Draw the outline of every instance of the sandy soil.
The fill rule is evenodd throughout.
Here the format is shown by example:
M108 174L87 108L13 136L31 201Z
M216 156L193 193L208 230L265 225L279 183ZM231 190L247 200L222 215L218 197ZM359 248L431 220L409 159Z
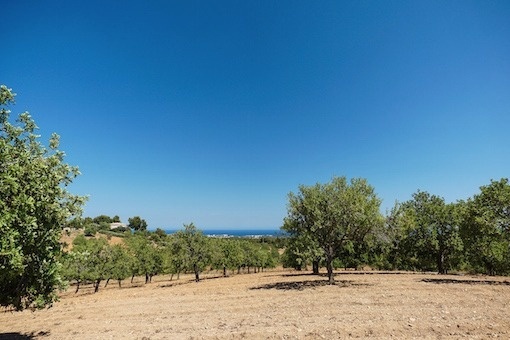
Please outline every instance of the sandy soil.
M141 277L131 285L128 281L120 290L114 282L94 295L90 286L75 295L72 286L52 308L40 311L13 312L0 310L0 338L37 339L285 339L335 339L355 337L364 338L458 338L481 339L496 337L510 339L510 320L508 316L510 300L510 279L499 277L441 276L430 274L359 272L339 272L336 276L337 286L325 286L325 277L304 273L279 270L254 274L243 274L225 278L217 277L216 272L205 275L206 279L199 283L192 282L190 275L171 281L169 276L156 277L153 283L144 285Z

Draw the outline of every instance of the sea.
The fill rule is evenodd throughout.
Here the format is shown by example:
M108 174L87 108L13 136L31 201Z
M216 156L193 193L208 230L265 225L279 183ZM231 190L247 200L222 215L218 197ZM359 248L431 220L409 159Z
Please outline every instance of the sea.
M270 237L274 237L285 236L285 233L278 229L206 229L201 231L207 236L212 237L231 238L235 237L242 238L253 238ZM169 229L164 231L168 234L172 234L183 229Z

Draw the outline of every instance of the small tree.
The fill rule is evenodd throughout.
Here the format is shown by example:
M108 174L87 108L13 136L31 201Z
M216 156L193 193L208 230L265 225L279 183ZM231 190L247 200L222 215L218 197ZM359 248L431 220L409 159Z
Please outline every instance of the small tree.
M211 240L211 244L213 252L212 261L214 268L223 270L223 276L226 277L227 275L227 270L234 270L241 266L243 261L243 252L239 240L235 239L230 239L220 238Z
M146 221L138 216L134 216L134 217L128 219L128 227L134 230L135 231L146 231L148 226Z
M139 275L145 275L145 283L150 283L153 276L159 273L163 270L163 257L161 252L151 240L145 235L138 235L136 234L126 239L130 251L134 259L131 266L132 270L132 276Z
M92 237L96 235L97 231L98 231L100 226L94 223L92 223L87 225L86 225L84 229L84 235L87 236Z
M279 261L279 254L277 250L269 244L263 243L259 243L257 249L257 263L256 263L258 270L262 271L267 268L272 268L276 267L276 266Z
M103 224L103 223L108 225L114 221L108 216L106 215L99 215L93 219L93 222L99 225Z
M249 239L244 239L241 246L243 251L243 266L247 269L248 273L250 273L252 268L256 267L257 264L259 259L258 258L257 248L256 248L254 243Z
M131 272L132 263L134 260L131 254L127 250L123 245L117 244L110 247L111 251L110 261L107 272L107 276L108 278L105 287L108 283L110 279L114 279L118 281L119 289L121 286L121 282L125 279L130 276Z
M109 278L110 269L112 264L112 249L104 238L97 239L93 238L87 239L80 234L73 242L73 249L68 253L63 255L63 272L67 280L76 280L77 286L76 291L77 293L82 282L92 282L94 286L94 292L99 291L99 286L102 280Z
M86 255L86 261L85 280L93 282L94 288L94 292L98 292L101 281L108 279L110 270L109 269L111 265L111 249L106 239L102 238L97 239L95 238L90 239L86 239L84 243L80 243L73 248L73 252L78 252Z
M184 225L184 230L177 231L176 236L177 240L181 243L186 259L188 269L193 271L195 275L195 280L197 283L200 279L200 274L210 263L211 253L207 237L191 223L192 224Z
M79 291L82 281L83 283L88 277L88 273L89 269L88 264L88 259L89 255L88 251L82 250L74 249L67 253L63 253L62 256L61 261L63 269L62 273L64 278L69 281L76 281L76 287L75 294Z
M173 279L173 275L177 273L177 279L179 279L180 273L186 270L187 266L187 253L181 240L176 235L172 235L168 237L167 242L165 249L166 249L164 261L164 267L165 271L171 273L171 280Z
M4 106L14 102L14 92L1 84L0 89L0 306L13 306L17 311L32 306L40 308L50 305L57 299L57 291L62 285L58 261L60 254L60 246L59 242L61 231L71 216L79 214L85 198L72 195L65 189L79 173L78 168L67 165L64 161L64 152L59 150L59 135L53 134L49 142L49 148L44 147L39 141L39 137L36 133L37 126L28 112L20 114L16 123L9 122L9 112Z

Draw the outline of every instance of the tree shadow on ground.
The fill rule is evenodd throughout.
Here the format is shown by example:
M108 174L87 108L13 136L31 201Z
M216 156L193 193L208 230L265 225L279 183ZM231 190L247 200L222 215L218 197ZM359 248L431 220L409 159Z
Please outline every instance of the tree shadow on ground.
M403 271L350 271L346 270L348 271L339 271L335 272L335 275L416 275L427 274L427 272L423 272Z
M268 275L266 276L271 276L290 277L295 277L312 276L321 277L325 277L328 275L324 273L315 274L311 272L298 272L296 273L277 274L272 275Z
M41 331L37 333L32 332L32 333L25 334L25 333L14 332L0 333L0 340L27 340L34 339L37 337L42 337L49 336L50 333L46 331Z
M350 275L361 275L359 276L368 275L398 275L429 274L426 272L417 272L395 271L350 271L335 271L334 274L335 276ZM327 277L327 273L323 272L316 274L309 272L294 272L296 273L276 274L267 276L271 276L294 277L307 276L314 276Z
M438 284L458 284L481 285L497 285L510 286L510 282L508 281L483 280L470 280L458 279L436 278L426 278L421 280L422 282Z
M327 273L323 272L322 273L302 272L296 272L292 273L287 273L281 274L281 273L265 275L267 277L277 277L275 276L284 277L321 277L326 278L328 277ZM334 276L340 275L342 273L336 272L335 271Z
M158 287L163 288L165 288L187 284L195 284L199 283L203 281L220 279L224 278L228 278L228 275L227 277L219 276L210 276L208 277L202 277L198 282L193 279L176 279L171 281L167 281L168 283L163 284L159 283Z
M307 289L314 289L318 287L329 286L329 280L307 280L303 281L278 282L274 283L266 284L259 286L249 288L252 290L268 289L287 290L296 290L301 291ZM357 283L352 281L346 280L336 280L333 286L339 287L358 286L369 286L365 283Z

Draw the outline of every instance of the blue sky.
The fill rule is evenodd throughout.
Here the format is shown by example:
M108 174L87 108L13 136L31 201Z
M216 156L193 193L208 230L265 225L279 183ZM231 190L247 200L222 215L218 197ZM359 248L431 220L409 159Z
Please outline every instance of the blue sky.
M200 228L279 228L286 213L287 194L302 185L328 181L334 176L365 177L383 200L382 211L391 208L396 200L406 201L418 188L452 201L469 198L492 179L508 177L510 168L510 2L506 1L199 1L83 1L10 1L2 4L2 53L0 57L0 81L19 94L12 114L30 110L45 138L52 132L60 134L67 162L79 166L82 174L70 188L74 193L90 195L84 216L118 215L125 221L136 214L147 220L150 228L177 228L192 221Z

